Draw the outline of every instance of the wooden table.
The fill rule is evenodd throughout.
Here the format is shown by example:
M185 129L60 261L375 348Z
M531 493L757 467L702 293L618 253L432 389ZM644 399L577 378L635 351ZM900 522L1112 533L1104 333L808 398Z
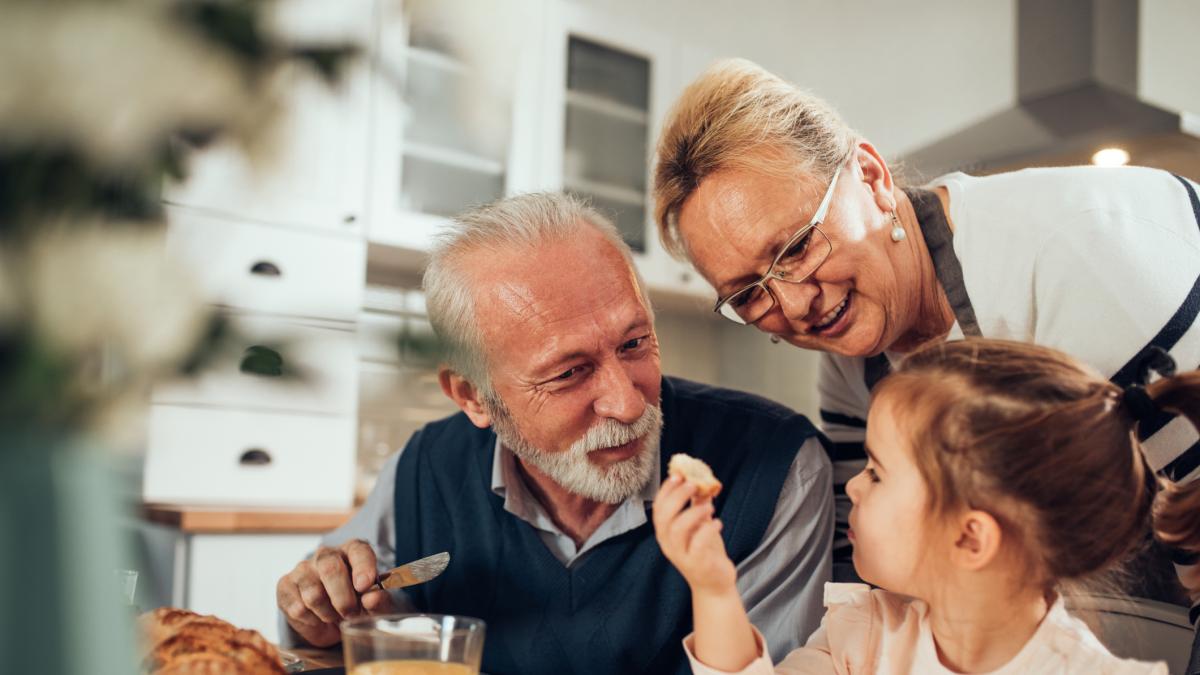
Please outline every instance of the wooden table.
M342 666L344 662L342 649L340 645L336 647L326 649L310 648L298 648L286 650L304 659L305 665L305 670L314 670L323 668L338 667Z

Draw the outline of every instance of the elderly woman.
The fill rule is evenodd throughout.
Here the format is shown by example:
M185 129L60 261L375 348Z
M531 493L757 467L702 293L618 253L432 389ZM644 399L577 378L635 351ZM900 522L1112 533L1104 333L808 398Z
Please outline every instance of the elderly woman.
M1113 169L1082 167L1028 170L985 177L950 173L919 188L898 186L886 161L872 144L849 128L827 104L745 60L718 62L686 89L667 119L658 145L654 187L657 223L667 248L688 258L718 293L715 312L798 347L824 352L819 383L823 426L833 442L839 529L834 558L847 555L845 482L863 466L862 438L871 386L889 371L890 361L926 342L972 336L1021 340L1061 349L1083 359L1122 385L1130 385L1157 348L1169 351L1183 368L1200 364L1200 209L1195 184L1167 172L1142 168ZM1150 467L1178 479L1200 466L1200 445L1189 423L1149 409L1139 423Z

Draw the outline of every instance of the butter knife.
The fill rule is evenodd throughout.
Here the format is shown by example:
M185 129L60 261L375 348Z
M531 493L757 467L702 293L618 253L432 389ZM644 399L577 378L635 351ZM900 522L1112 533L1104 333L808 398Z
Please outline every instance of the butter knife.
M441 552L394 568L379 575L376 584L385 589L393 590L423 583L435 578L443 572L449 564L450 556L448 552Z

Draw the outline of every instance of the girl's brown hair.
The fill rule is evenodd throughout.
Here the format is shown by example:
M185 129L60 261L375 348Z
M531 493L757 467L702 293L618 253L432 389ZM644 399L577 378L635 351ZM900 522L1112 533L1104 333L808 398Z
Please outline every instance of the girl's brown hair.
M1163 479L1160 483L1162 489L1156 497L1153 509L1155 535L1164 543L1192 553L1200 553L1200 479L1181 485ZM1155 404L1163 410L1185 416L1195 427L1200 428L1200 371L1192 371L1173 377L1165 378L1147 386L1147 390Z
M1135 414L1124 401L1123 390L1080 362L1056 350L1026 343L979 339L931 344L911 354L876 389L873 396L895 411L902 404L903 414L895 416L901 433L905 434L930 492L932 513L941 515L961 507L985 510L998 520L1006 536L1014 540L1039 581L1048 588L1065 581L1081 580L1106 570L1142 541L1148 531L1155 484L1137 439ZM1164 490L1154 507L1156 529L1167 543L1193 547L1200 545L1200 491L1190 488ZM1193 372L1156 381L1145 388L1150 398L1164 410L1186 414L1195 425L1200 421L1200 373Z

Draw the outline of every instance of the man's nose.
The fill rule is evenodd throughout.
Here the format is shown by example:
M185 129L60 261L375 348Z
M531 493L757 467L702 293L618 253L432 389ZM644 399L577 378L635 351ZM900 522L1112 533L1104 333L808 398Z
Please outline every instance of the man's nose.
M623 365L618 363L609 363L600 367L597 383L600 389L594 404L594 413L603 418L614 419L626 424L631 424L637 421L645 411L646 403L644 396L637 388Z

